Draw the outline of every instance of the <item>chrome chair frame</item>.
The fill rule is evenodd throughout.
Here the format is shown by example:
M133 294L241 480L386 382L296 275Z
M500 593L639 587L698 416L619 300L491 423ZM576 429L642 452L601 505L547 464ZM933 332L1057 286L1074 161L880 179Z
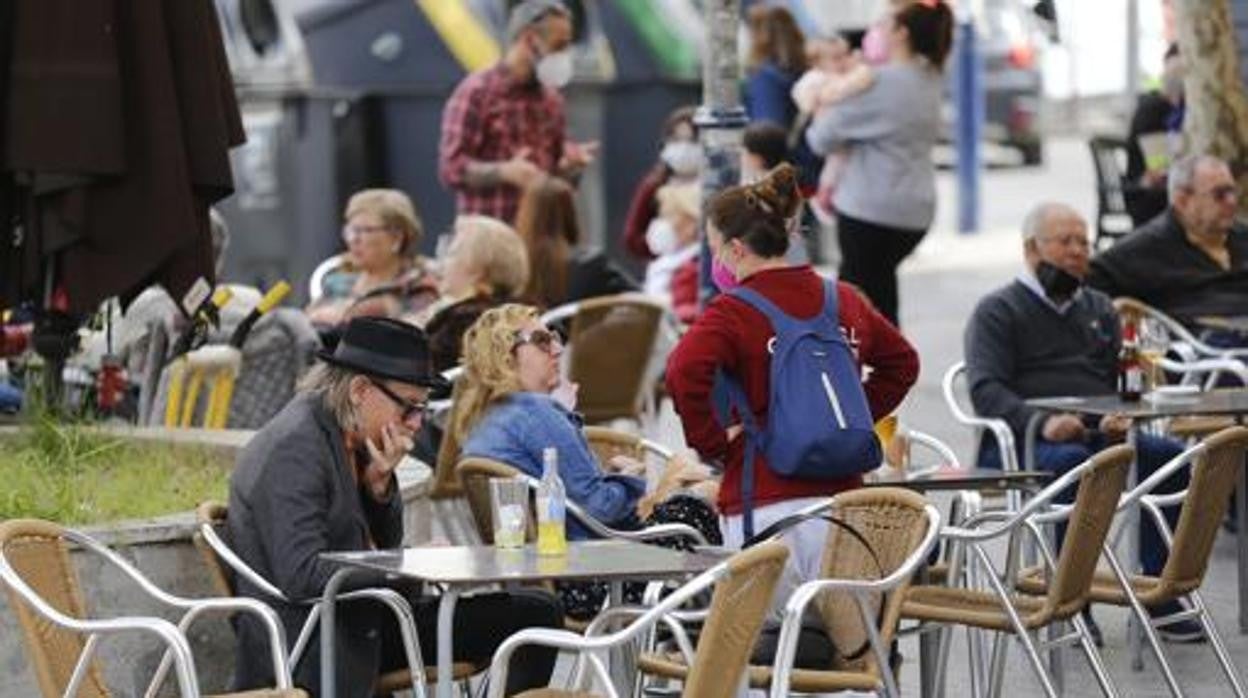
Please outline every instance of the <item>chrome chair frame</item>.
M49 604L23 580L0 548L0 580L40 615L60 627L88 635L64 693L65 697L77 695L80 685L86 677L101 637L126 632L144 632L157 636L167 647L145 694L149 698L155 697L167 674L169 662L173 663L180 693L183 698L197 698L201 695L193 655L185 634L193 622L207 612L243 612L257 615L268 633L277 690L291 689L290 666L284 653L285 641L284 629L274 611L263 603L251 599L233 598L190 599L166 592L154 584L136 568L110 549L82 532L60 526L64 538L116 567L148 596L166 606L184 611L176 625L162 618L139 616L127 616L108 619L80 619L65 615Z
M941 532L941 537L958 543L960 548L954 557L950 572L950 580L958 579L968 550L974 554L974 561L984 569L982 577L999 600L1014 629L1014 634L1022 645L1046 695L1055 696L1059 694L1040 656L1040 650L1078 644L1084 653L1104 694L1113 697L1120 695L1093 643L1085 622L1077 612L1070 619L1075 631L1037 642L1025 628L1019 615L1010 600L1010 590L1005 586L1017 573L1015 557L1008 552L1004 572L998 572L982 544L1004 537L1010 538L1012 550L1017 534L1024 531L1030 533L1050 573L1057 562L1036 519L1052 509L1051 501L1061 492L1078 481L1095 461L1091 457L1053 481L1033 497L1018 511L984 511L970 517L959 526L946 526ZM990 695L1000 695L1005 665L1005 645L999 633L993 642L987 677L982 678L991 690ZM940 655L942 659L934 669L933 680L936 695L943 695L944 674L947 668L948 637L942 637ZM976 666L971 666L972 684L976 686ZM993 523L997 525L984 529L979 527Z
M200 533L216 555L236 574L244 578L268 597L281 603L306 605L310 607L310 612L289 654L288 662L292 670L301 661L320 618L322 607L322 600L292 601L278 588L256 572L232 551L220 537L211 523L200 524ZM427 679L413 613L407 600L396 591L382 587L353 590L336 596L337 602L368 599L383 604L393 613L399 628L412 680L412 692L418 698L426 698Z
M1168 688L1175 697L1184 695L1156 632L1157 628L1193 618L1197 619L1209 639L1216 657L1236 696L1244 698L1245 688L1223 640L1198 592L1194 590L1186 594L1193 608L1160 618L1152 618L1139 600L1126 570L1114 551L1119 540L1128 527L1122 524L1128 518L1124 514L1137 505L1149 513L1168 549L1173 547L1173 533L1162 509L1185 504L1188 493L1186 489L1175 493L1153 494L1154 490L1179 470L1190 467L1209 450L1205 441L1191 447L1172 459L1121 497L1116 508L1117 531L1111 534L1115 540L1106 542L1102 554L1128 601L1131 609L1160 667ZM1051 525L1065 520L1070 515L1071 505L1055 505L1050 511L1033 517L1033 525ZM1141 646L1133 648L1133 665L1142 669ZM1046 555L1051 555L1045 546Z

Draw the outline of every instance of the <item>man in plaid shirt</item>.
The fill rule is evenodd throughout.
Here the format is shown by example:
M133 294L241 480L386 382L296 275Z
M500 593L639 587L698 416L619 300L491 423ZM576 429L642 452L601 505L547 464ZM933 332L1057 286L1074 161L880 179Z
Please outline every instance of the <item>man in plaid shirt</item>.
M513 9L508 23L509 48L499 64L468 75L458 86L444 108L438 172L445 185L456 191L459 214L482 214L512 223L523 190L543 176L554 175L573 181L594 158L598 146L596 142L580 144L566 140L566 120L563 98L558 91L571 78L572 64L569 48L573 35L571 14L558 0L525 0Z

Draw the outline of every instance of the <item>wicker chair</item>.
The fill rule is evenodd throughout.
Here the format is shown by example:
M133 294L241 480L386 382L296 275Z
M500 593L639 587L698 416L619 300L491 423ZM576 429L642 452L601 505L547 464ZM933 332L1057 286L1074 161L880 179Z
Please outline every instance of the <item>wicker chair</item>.
M1058 646L1077 643L1084 652L1103 690L1110 696L1117 693L1079 613L1087 605L1098 558L1106 539L1134 452L1131 447L1120 445L1104 450L1060 477L1039 493L1018 512L987 512L979 516L1006 518L1004 522L982 528L946 527L941 537L959 543L983 569L992 591L917 584L909 590L901 610L903 618L926 624L951 624L1013 634L1020 640L1047 696L1059 695L1037 649L1037 645ZM1052 572L1053 583L1044 597L1012 595L1006 585L1013 585L1013 571L1006 569L1006 582L1000 579L985 548L987 542L1035 529L1033 519L1061 492L1077 481L1078 491L1070 514L1067 538ZM987 679L994 695L999 693L1004 670L1004 646L997 635ZM1076 631L1042 642L1031 634L1058 621L1072 622ZM942 660L933 670L933 688L942 688L945 664ZM977 682L979 667L972 667L973 685Z
M579 384L578 409L589 423L601 423L620 418L634 419L643 426L653 420L655 409L650 390L657 376L655 351L664 332L667 312L664 306L641 294L631 293L589 299L564 305L546 312L541 319L544 324L555 324L570 319L568 372L571 380Z
M1108 545L1105 556L1112 573L1099 573L1093 578L1090 594L1091 602L1130 608L1139 620L1173 695L1183 695L1163 650L1154 628L1195 617L1208 637L1216 656L1236 695L1243 698L1245 691L1235 666L1198 591L1202 585L1217 532L1243 465L1245 451L1248 446L1248 428L1232 427L1214 434L1174 459L1122 497L1117 505L1120 513L1141 504L1154 519L1170 549L1168 560L1158 576L1126 574ZM1032 568L1021 572L1017 587L1027 593L1043 595L1049 590L1043 568ZM1153 494L1153 490L1178 470L1190 466L1192 471L1188 489L1177 493ZM1191 609L1163 618L1151 618L1146 610L1171 604L1180 599L1187 601ZM1172 534L1161 508L1182 505L1177 527ZM1036 518L1045 523L1066 517L1066 509Z
M233 694L252 698L307 695L291 687L290 670L283 650L285 642L283 629L275 613L265 605L249 599L187 599L170 594L156 587L140 572L114 552L85 535L50 522L25 519L13 519L0 523L0 577L24 634L30 661L44 698L78 695L101 697L112 695L105 684L95 653L102 638L119 633L145 633L159 639L167 646L166 657L172 659L180 693L185 698L198 698L200 692L193 656L185 634L190 625L205 612L245 612L257 615L269 632L277 689ZM104 619L87 619L86 602L68 553L72 544L114 566L154 600L184 612L176 625L162 618L133 616ZM151 697L161 687L166 671L162 662L146 693Z
M586 637L562 630L526 629L508 638L494 655L489 685L491 698L501 698L506 681L506 672L513 653L523 645L541 645L584 655L602 685L614 696L610 676L597 654L638 640L674 611L714 584L715 589L697 649L686 656L690 670L681 695L689 697L733 696L741 683L746 664L788 557L788 549L780 543L766 543L737 554L698 576L675 591L620 630L606 635ZM520 694L520 698L578 698L595 695L583 690L537 689Z
M808 508L804 513L827 513L853 527L871 547L871 551L837 526L830 526L822 564L822 579L804 583L788 600L773 666L752 665L747 668L748 685L756 689L770 689L772 696L786 696L791 692L818 693L852 690L879 691L892 696L901 695L888 665L888 650L897 629L901 605L912 578L936 542L941 514L919 494L898 488L874 487L844 493ZM859 658L836 657L834 666L824 670L792 668L804 608L814 600L830 637L837 648L865 648ZM639 657L639 668L648 675L670 680L687 680L691 666L678 655L647 653Z
M197 507L198 530L193 541L220 592L227 595L234 594L234 576L242 576L275 602L289 603L284 594L275 586L257 573L234 553L218 533L225 525L228 512L226 505L216 502L204 502ZM394 614L403 636L409 669L387 672L379 677L374 688L374 694L384 695L411 689L416 696L425 697L425 685L438 681L436 667L424 666L410 606L405 598L397 592L386 588L357 589L337 596L338 602L356 599L371 599L388 607ZM321 603L309 602L311 611L289 655L289 664L293 668L298 666L320 619ZM455 661L452 666L453 679L460 683L461 692L466 696L471 694L468 680L485 669L485 664Z
M652 457L665 463L674 456L673 451L662 444L640 436L600 426L586 426L583 431L591 449L599 462L600 466L605 466L613 457L621 455L643 462Z

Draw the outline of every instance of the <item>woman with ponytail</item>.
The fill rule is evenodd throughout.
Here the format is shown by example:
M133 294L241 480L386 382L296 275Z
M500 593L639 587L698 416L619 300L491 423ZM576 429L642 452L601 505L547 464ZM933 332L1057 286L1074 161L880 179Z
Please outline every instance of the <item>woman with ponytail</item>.
M738 548L744 542L741 487L745 442L740 423L720 424L713 411L712 390L719 371L742 387L757 425L768 425L770 345L775 334L766 316L740 298L726 292L715 298L683 337L668 361L666 383L682 422L687 442L707 462L720 464L723 474L718 500L725 545ZM795 168L783 163L757 183L725 190L709 203L707 234L717 284L724 292L737 285L756 291L792 318L804 321L825 312L825 281L808 265L791 265L784 260L801 202ZM848 283L836 282L837 321L860 366L872 369L863 387L873 420L891 413L918 377L918 356L905 337ZM819 498L861 485L859 476L833 480L807 480L783 477L770 470L763 454L754 459L753 519L756 532ZM826 522L810 521L791 528L784 539L793 550L786 579L792 584L818 577L820 554L826 534Z
M838 235L842 252L841 279L857 284L893 324L898 324L897 265L914 250L930 227L935 212L935 183L931 152L940 131L940 112L944 82L942 69L952 43L953 15L944 0L918 0L895 11L888 36L890 63L877 69L875 81L870 88L821 111L807 131L808 144L818 153L828 153L847 146L849 158L833 200L838 214Z

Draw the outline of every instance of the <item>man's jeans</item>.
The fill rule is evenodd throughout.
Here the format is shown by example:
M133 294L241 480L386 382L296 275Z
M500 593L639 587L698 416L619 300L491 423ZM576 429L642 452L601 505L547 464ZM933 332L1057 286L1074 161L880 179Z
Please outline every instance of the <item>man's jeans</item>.
M1035 463L1037 468L1059 476L1074 468L1097 452L1112 444L1099 432L1090 432L1086 440L1066 442L1051 442L1038 437L1035 446ZM1184 450L1183 444L1176 440L1139 433L1136 443L1137 453L1135 482L1141 482ZM1167 549L1151 516L1145 512L1141 512L1139 544L1140 563L1144 574L1155 575L1160 573L1167 556ZM1000 453L992 441L986 438L981 447L978 463L980 467L1001 469ZM1180 491L1188 486L1188 469L1182 469L1162 483L1154 492L1165 493ZM1171 529L1177 524L1179 507L1163 509ZM1058 495L1056 502L1073 503L1076 487L1071 487ZM1066 525L1058 525L1056 535L1058 542L1064 538ZM1018 462L1023 463L1021 451Z

